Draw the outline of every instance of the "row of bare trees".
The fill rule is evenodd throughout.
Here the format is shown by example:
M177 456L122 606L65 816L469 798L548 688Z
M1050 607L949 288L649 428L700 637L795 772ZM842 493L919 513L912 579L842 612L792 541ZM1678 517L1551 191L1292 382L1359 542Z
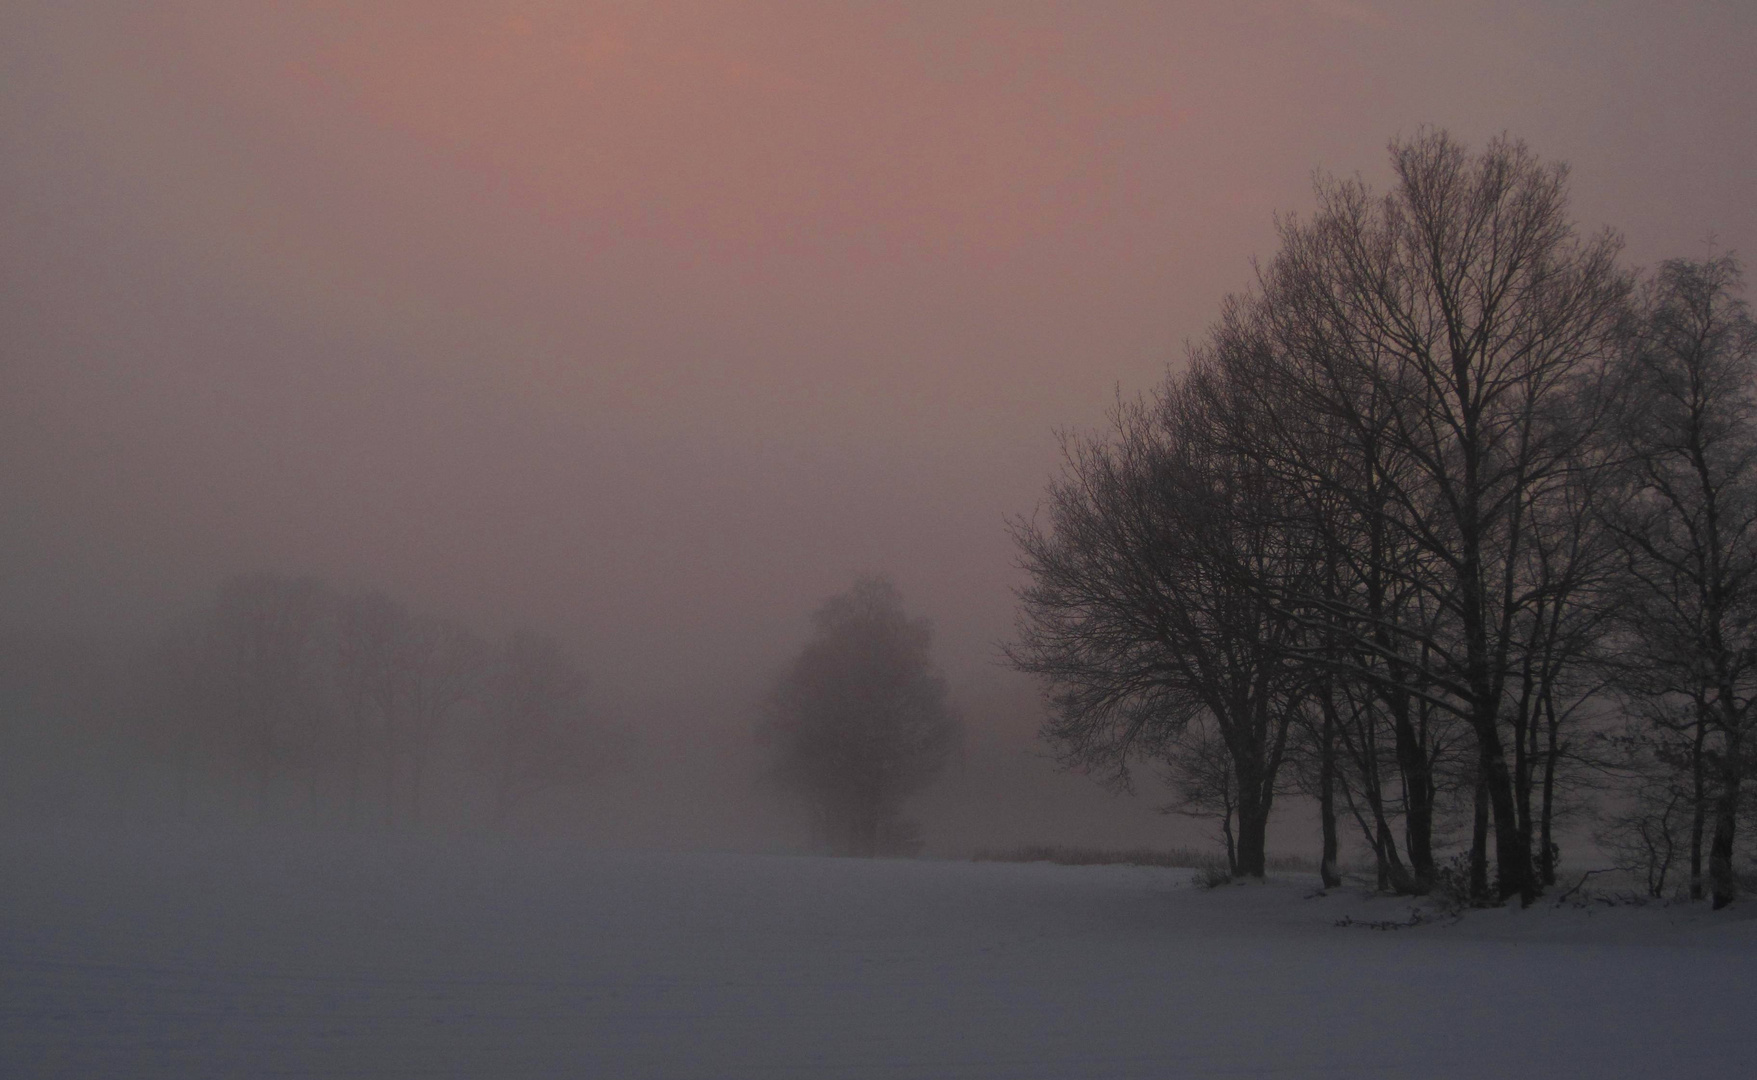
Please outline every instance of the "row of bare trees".
M1701 895L1705 833L1708 880L1717 906L1733 899L1739 813L1750 801L1752 702L1757 695L1757 332L1739 299L1735 259L1669 263L1645 282L1621 267L1614 235L1581 236L1566 215L1566 172L1504 138L1473 154L1443 132L1428 132L1391 148L1396 185L1381 196L1359 181L1320 180L1313 214L1280 221L1280 247L1249 294L1229 299L1209 336L1150 399L1120 404L1108 435L1071 439L1042 516L1015 530L1029 577L1013 663L1046 679L1054 709L1045 732L1069 763L1098 768L1126 786L1131 762L1156 762L1185 792L1177 809L1222 815L1236 873L1262 875L1267 822L1276 796L1301 789L1319 804L1326 880L1335 882L1339 822L1353 821L1374 857L1381 887L1422 894L1443 881L1482 899L1532 898L1556 880L1559 820L1589 783L1603 788L1611 847L1688 851L1691 889ZM1440 857L1456 830L1469 838L1456 863Z
M553 639L520 632L495 645L451 621L414 611L381 592L339 592L314 579L264 573L234 577L221 585L213 601L135 663L137 731L151 753L171 769L178 812L188 812L192 792L211 792L218 782L234 792L233 805L266 819L282 808L356 824L415 825L434 812L436 778L446 801L469 797L496 824L544 790L580 786L596 773L613 743L587 703L585 675ZM443 816L456 820L460 807L447 805Z

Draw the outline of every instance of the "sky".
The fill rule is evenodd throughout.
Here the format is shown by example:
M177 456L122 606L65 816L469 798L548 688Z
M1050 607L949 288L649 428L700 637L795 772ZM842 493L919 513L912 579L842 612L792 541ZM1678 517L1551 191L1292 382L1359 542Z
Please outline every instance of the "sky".
M488 630L530 627L561 636L593 672L606 708L674 740L708 723L747 728L753 699L806 636L810 609L866 572L890 572L911 609L935 620L940 658L973 718L1027 736L1036 723L1030 686L999 664L1019 582L1006 521L1030 513L1058 466L1058 431L1101 427L1110 403L1152 387L1274 248L1274 216L1308 209L1314 171L1385 181L1387 141L1436 124L1475 146L1503 131L1572 166L1572 208L1583 229L1618 229L1631 264L1757 248L1757 6L1741 3L1389 3L1382 0L1247 0L1235 3L597 3L527 2L13 3L0 8L0 627L143 632L200 603L225 575L267 568L382 589Z

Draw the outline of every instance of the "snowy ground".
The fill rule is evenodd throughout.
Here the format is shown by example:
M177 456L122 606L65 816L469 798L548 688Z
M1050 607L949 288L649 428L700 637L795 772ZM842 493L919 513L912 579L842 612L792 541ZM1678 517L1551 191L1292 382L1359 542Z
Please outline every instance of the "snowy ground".
M1749 909L1558 909L1479 913L1459 922L1380 931L1335 923L1404 920L1410 905L1347 891L1316 898L1308 880L1201 891L1180 870L710 855L581 854L558 847L509 849L475 845L327 846L296 853L242 835L196 843L94 847L44 839L0 844L0 1076L157 1077L1551 1077L1757 1076L1757 922Z

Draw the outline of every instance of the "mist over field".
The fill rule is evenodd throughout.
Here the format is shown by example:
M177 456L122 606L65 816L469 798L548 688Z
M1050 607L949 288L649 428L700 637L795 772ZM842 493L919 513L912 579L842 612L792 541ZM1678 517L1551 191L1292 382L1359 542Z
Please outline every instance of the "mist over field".
M1697 686L1693 840L1675 766L1689 726L1608 677L1576 695L1605 752L1524 801L1525 862L1550 876L1530 924L1474 912L1453 937L1441 891L1489 896L1489 788L1462 720L1423 744L1432 835L1409 841L1409 770L1391 749L1351 749L1373 778L1323 803L1314 758L1265 781L1269 883L1259 893L1198 888L1238 870L1245 810L1211 706L1169 707L1178 745L1095 736L1043 629L1061 612L1043 591L1086 449L1116 443L1129 403L1175 399L1197 356L1224 354L1227 297L1263 295L1275 257L1348 181L1397 191L1397 151L1438 137L1488 157L1520 140L1545 170L1562 163L1569 235L1606 251L1605 292L1660 327L1671 259L1710 269L1717 312L1742 312L1737 258L1757 256L1757 11L1735 3L961 3L123 2L17 2L0 9L0 906L0 1074L46 1075L301 1075L803 1075L1124 1076L1195 1075L1653 1075L1734 1067L1757 1052L1726 1002L1753 989L1747 896L1722 920L1659 902L1704 885L1715 828L1743 830L1714 888L1751 887L1756 759L1716 825L1707 770L1757 747L1740 668L1715 729ZM1258 1045L1240 1014L1270 985L1266 1025L1305 1034ZM1141 866L1019 866L970 856L1105 862L1125 851ZM1429 971L1448 990L1419 1006L1396 970ZM1615 724L1610 701L1674 742L1650 746ZM1658 986L1651 1011L1616 998ZM1395 1015L1393 1038L1359 1016Z

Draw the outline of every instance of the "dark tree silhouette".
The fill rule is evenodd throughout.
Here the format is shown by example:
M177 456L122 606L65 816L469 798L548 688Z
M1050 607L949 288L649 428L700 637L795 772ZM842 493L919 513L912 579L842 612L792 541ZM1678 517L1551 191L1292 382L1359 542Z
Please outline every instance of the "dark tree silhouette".
M947 699L947 685L930 658L931 630L928 621L907 616L896 587L884 577L868 577L822 604L812 616L813 637L773 687L759 733L773 748L775 781L810 808L818 843L835 853L862 856L912 853L919 848L918 829L903 817L904 801L937 776L959 743L961 726Z
M1433 878L1432 822L1449 727L1468 730L1475 753L1469 783L1480 785L1472 871L1478 895L1487 893L1490 824L1499 896L1531 900L1553 867L1534 832L1548 832L1564 729L1595 685L1578 673L1594 635L1588 600L1606 562L1592 526L1604 371L1621 344L1629 289L1612 235L1580 239L1566 215L1566 172L1504 138L1473 154L1442 131L1391 144L1395 188L1379 197L1358 181L1320 180L1313 217L1281 222L1281 250L1261 271L1257 292L1232 299L1186 374L1173 374L1153 410L1124 410L1111 440L1076 441L1049 498L1049 528L1017 531L1031 583L1015 664L1047 678L1059 711L1047 734L1082 763L1122 766L1130 753L1166 757L1195 709L1212 716L1235 763L1242 871L1248 873L1292 717L1317 711L1319 775L1349 804L1398 889L1425 891ZM1400 804L1412 872L1403 869L1390 821Z
M489 669L489 648L470 631L439 618L410 612L404 605L376 591L344 596L337 606L335 672L344 723L347 816L351 824L358 819L367 786L379 788L386 824L395 824L400 803L409 818L419 822L423 789L438 739L467 703L480 703L489 688L484 685ZM366 781L368 771L378 777L371 786Z
M257 783L259 816L268 817L272 787L278 778L303 779L309 808L315 807L334 714L333 693L328 671L329 631L334 598L319 580L260 573L233 577L221 585L205 637L217 692L215 718L225 726L216 735Z
M341 597L336 605L334 672L342 712L347 821L352 826L360 821L368 771L385 777L383 792L387 816L394 808L393 776L399 721L404 710L405 688L403 655L407 647L412 618L405 607L379 591Z
M1067 765L1088 768L1126 789L1131 761L1160 763L1194 806L1223 809L1225 822L1237 821L1236 851L1229 853L1236 874L1260 877L1264 874L1266 831L1293 720L1308 689L1309 675L1288 660L1299 628L1295 620L1263 599L1263 588L1297 592L1316 567L1310 550L1284 529L1286 490L1250 458L1229 450L1238 430L1260 419L1209 356L1198 355L1189 374L1171 379L1152 401L1119 406L1108 436L1068 440L1063 474L1050 488L1045 521L1018 522L1013 532L1032 582L1023 590L1018 640L1007 651L1013 666L1044 678L1052 710L1043 732ZM1222 784L1212 775L1213 751L1222 747L1231 776ZM1202 746L1198 716L1213 722L1206 754Z
M1618 346L1628 288L1611 235L1581 240L1567 217L1565 168L1542 163L1522 145L1502 138L1474 155L1443 132L1428 132L1390 149L1397 186L1380 198L1358 182L1321 182L1318 209L1309 222L1284 221L1281 251L1262 273L1260 295L1245 305L1267 344L1260 386L1279 416L1257 438L1261 453L1326 504L1308 519L1326 528L1353 565L1343 587L1283 598L1290 611L1307 612L1327 654L1312 659L1379 691L1406 771L1421 759L1410 729L1419 706L1452 716L1472 732L1486 813L1475 846L1482 880L1486 824L1492 821L1499 894L1530 899L1539 887L1530 808L1530 720L1549 716L1567 691L1565 649L1584 640L1572 609L1582 602L1593 550L1560 531L1579 516L1584 449L1598 421L1592 389ZM1425 824L1409 837L1418 859L1427 842Z
M1736 294L1741 282L1739 263L1729 256L1702 262L1674 261L1664 264L1644 297L1639 338L1621 366L1624 393L1612 437L1629 470L1625 495L1604 516L1622 546L1623 570L1617 616L1628 661L1619 667L1626 687L1644 702L1656 729L1670 733L1657 758L1680 763L1691 773L1685 788L1691 820L1691 893L1701 896L1701 850L1706 817L1712 817L1708 875L1716 908L1730 904L1737 890L1732 863L1741 792L1752 766L1753 725L1757 723L1757 326ZM1657 800L1668 819L1678 812L1669 798Z
M400 761L407 780L409 818L418 825L422 818L424 796L440 740L471 704L480 704L486 690L484 683L492 656L488 645L468 629L439 617L416 615L412 621L400 660L403 712L393 749L392 768Z
M518 632L506 642L489 677L484 728L483 764L490 770L495 823L500 824L517 807L546 790L581 786L603 767L614 747L586 701L587 678L552 638L531 632Z

